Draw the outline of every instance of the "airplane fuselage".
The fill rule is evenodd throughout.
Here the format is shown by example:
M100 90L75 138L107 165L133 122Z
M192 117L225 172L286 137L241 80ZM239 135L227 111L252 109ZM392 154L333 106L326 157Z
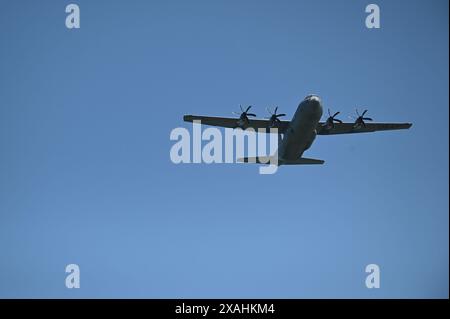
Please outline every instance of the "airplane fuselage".
M320 98L314 95L309 95L300 103L289 125L279 146L278 155L281 162L284 160L295 160L301 157L304 152L311 146L317 134L316 129L322 115L323 110Z

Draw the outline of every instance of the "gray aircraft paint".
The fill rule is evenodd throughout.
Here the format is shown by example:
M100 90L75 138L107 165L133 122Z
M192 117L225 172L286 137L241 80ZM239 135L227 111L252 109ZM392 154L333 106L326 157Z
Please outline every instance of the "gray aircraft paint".
M321 101L319 97L315 95L308 95L299 105L279 146L278 156L281 162L284 160L295 160L301 157L302 155L312 144L317 135L316 128L319 122L323 112Z

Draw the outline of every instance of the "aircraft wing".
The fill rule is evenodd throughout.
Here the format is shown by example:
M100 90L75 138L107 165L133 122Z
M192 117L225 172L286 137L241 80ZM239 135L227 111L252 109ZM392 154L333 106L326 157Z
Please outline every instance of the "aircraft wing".
M197 121L201 121L201 124L206 125L216 126L228 128L235 128L239 127L238 123L239 119L235 118L215 117L205 116L185 115L183 118L184 121L189 122ZM245 126L245 129L252 128L256 131L259 129L266 129L266 132L269 133L269 120L259 119L250 119L249 124ZM283 134L286 130L289 124L289 121L281 121L277 124L278 132L279 133Z
M317 134L320 135L348 134L353 133L363 133L379 131L396 130L404 129L408 129L413 125L410 123L366 123L365 127L363 126L356 128L354 127L354 123L335 123L333 128L327 129L324 122L320 122L317 127Z

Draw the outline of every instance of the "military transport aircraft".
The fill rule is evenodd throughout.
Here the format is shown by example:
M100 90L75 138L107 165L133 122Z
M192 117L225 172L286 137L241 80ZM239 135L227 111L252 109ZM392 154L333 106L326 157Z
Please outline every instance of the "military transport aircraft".
M249 119L257 115L249 112L252 106L249 106L244 110L241 105L241 112L238 118L232 118L186 115L183 117L185 122L201 121L201 124L231 128L241 128L243 129L252 128L257 131L265 128L267 133L271 133L271 128L276 128L280 137L279 148L277 154L271 156L278 156L278 165L313 164L324 164L323 160L306 158L302 157L303 153L311 146L317 135L349 134L391 130L408 129L413 125L410 123L366 123L366 121L373 121L370 117L365 117L367 109L360 114L356 109L356 116L353 123L345 123L335 117L341 112L331 114L328 108L328 117L325 122L320 122L323 113L323 109L321 99L316 95L307 95L299 105L291 121L283 121L278 118L286 115L284 114L277 114L278 107L272 112L269 110L271 116L267 119ZM241 162L262 163L268 163L271 157L247 157L237 160Z

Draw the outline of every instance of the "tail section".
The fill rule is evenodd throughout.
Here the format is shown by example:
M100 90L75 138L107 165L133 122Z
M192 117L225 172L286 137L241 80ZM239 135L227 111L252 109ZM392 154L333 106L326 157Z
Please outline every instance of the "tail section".
M305 165L320 164L324 164L324 160L315 159L307 158L300 158L296 160L282 160L282 164L285 165Z
M256 157L248 157L240 158L236 161L244 163L268 164L276 164L277 166L282 165L307 165L320 164L324 164L323 160L307 158L301 158L294 160L290 160L278 159L274 156L260 156Z
M274 163L278 163L278 158L274 156L259 156L257 157L248 157L240 158L237 160L238 162L247 163L266 164Z

